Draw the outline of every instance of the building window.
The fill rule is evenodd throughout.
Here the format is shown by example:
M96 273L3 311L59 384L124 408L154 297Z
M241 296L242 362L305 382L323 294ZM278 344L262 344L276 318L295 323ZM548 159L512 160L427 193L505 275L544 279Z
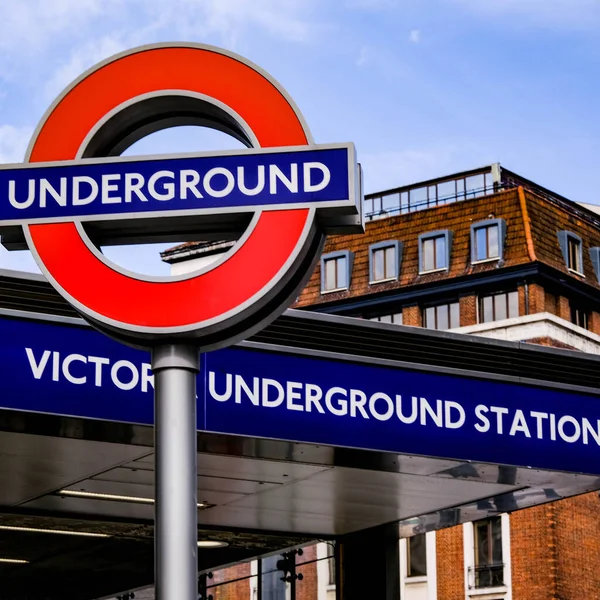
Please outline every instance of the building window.
M596 277L600 283L600 247L594 247L590 249L590 256Z
M402 311L397 313L389 314L372 317L368 317L370 321L375 321L387 323L400 324L400 326L403 322L402 317Z
M479 307L479 322L483 323L518 317L519 315L519 308L518 291L496 294L480 298Z
M571 304L571 322L576 325L585 329L588 329L588 311L579 306Z
M475 588L481 588L495 587L504 585L504 575L502 549L501 517L494 517L492 518L480 521L474 523L475 545Z
M503 258L503 251L506 228L504 219L488 219L471 225L471 261L472 263Z
M423 577L427 575L426 544L426 534L422 533L409 538L407 539L407 577Z
M558 234L559 242L567 268L571 271L581 275L584 273L583 268L582 239L577 235L571 232L565 231L560 231Z
M423 234L419 236L419 272L424 273L443 270L448 270L450 262L451 232L447 230Z
M348 289L350 284L353 254L347 251L324 254L321 259L321 292L330 292Z
M460 310L458 301L453 303L445 304L434 306L426 307L424 311L424 327L431 329L444 330L460 327Z
M402 244L398 241L387 241L372 245L369 249L370 259L369 271L371 283L393 280L398 278L400 270Z

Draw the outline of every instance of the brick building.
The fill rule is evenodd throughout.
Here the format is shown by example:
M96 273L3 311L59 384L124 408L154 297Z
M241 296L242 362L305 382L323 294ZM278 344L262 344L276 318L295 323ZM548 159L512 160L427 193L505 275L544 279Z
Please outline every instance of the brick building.
M293 307L401 325L445 330L600 354L600 215L597 207L576 204L497 165L366 196L365 202L366 234L328 237L319 265ZM486 600L559 600L600 599L599 496L593 493L402 540L400 572L403 598L410 600L455 600L471 598ZM162 253L175 274L198 268L228 248L228 244L190 243ZM315 563L316 583L301 599L325 600L332 593L330 576Z

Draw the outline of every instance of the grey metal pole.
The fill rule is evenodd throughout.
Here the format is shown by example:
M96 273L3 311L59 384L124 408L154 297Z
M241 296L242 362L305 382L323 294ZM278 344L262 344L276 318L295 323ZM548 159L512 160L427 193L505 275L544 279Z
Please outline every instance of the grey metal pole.
M191 346L172 344L156 347L152 354L152 366L155 377L155 596L157 600L198 600L197 566L197 471L196 376L199 370L199 351Z

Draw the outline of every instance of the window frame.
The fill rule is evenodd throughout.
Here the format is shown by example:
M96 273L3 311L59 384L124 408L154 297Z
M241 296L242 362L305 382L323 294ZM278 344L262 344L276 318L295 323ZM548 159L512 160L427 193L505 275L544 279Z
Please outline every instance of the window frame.
M453 233L451 230L446 229L423 233L418 236L418 259L419 275L448 271L450 270L451 249L452 243ZM424 270L424 265L423 246L424 242L430 239L440 238L438 237L444 237L446 245L445 258L445 267L436 268L429 270Z
M429 567L427 559L427 537L426 533L419 533L406 539L406 579L410 581L418 580L422 581L426 581L428 576ZM420 537L422 535L422 546L424 553L424 561L425 573L416 575L411 574L411 541Z
M597 281L600 283L600 247L590 247L589 251L592 264Z
M504 260L504 254L506 234L506 223L504 219L500 218L492 218L473 223L470 228L471 246L471 264L482 264L482 263L498 261L499 262ZM476 242L477 230L492 227L497 225L498 229L498 256L494 257L488 257L484 259L477 259L476 248Z
M477 314L477 320L478 324L493 323L502 320L517 318L520 316L519 305L519 291L514 289L506 291L489 293L484 295L478 295ZM506 296L506 311L507 317L504 319L497 319L495 314L496 310L494 298L502 295ZM486 298L492 298L492 310L495 318L489 321L484 320L484 310L483 303ZM510 316L510 300L509 298L510 294L516 294L517 306L517 316Z
M567 269L571 273L584 277L585 277L583 259L583 241L581 237L573 232L565 230L557 232L559 243ZM570 254L569 249L569 241L575 241L578 245L578 260L581 271L571 267L569 258Z
M403 245L399 240L388 240L369 245L369 285L383 283L398 280L400 276ZM385 250L390 247L394 249L395 263L394 274L390 277L385 277L382 279L375 279L375 267L374 263L375 253L377 251Z
M327 294L349 290L351 283L351 279L353 263L354 253L348 250L332 252L322 255L320 260L321 274L321 294ZM325 266L327 261L340 259L345 258L346 278L347 286L345 287L329 289L325 289L326 275L326 271Z
M503 539L502 518L500 514L473 522L473 531L474 559L473 566L475 577L473 589L479 590L494 589L500 587L506 586L505 575L505 562L503 543ZM485 526L487 529L488 546L487 551L493 555L493 537L492 535L494 522L496 522L500 532L500 551L502 556L501 563L490 562L494 558L489 556L487 564L479 564L479 555L478 532L479 528ZM492 579L494 569L501 573L501 583L491 583L491 585L481 585L477 575L478 571L482 571L486 569L490 569L490 579Z
M427 304L422 307L422 327L432 330L439 331L447 331L461 327L460 326L460 300L452 300L454 301L441 302L434 304ZM437 327L438 323L438 307L446 307L448 315L448 323L449 327L445 329L441 329ZM427 326L427 320L426 311L429 309L434 309L436 327L432 328ZM458 323L455 328L452 325L452 305L456 305L458 312Z

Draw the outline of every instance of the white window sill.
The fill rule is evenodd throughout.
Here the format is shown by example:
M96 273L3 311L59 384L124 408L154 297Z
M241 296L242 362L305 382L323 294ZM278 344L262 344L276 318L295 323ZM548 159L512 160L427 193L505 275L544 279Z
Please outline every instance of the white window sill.
M336 585L334 584L329 584L325 586L325 590L328 591L335 591L336 587Z
M475 265L482 264L499 261L501 257L490 257L490 258L474 261L470 264Z
M433 270L423 271L419 271L419 275L425 275L435 273L443 272L447 272L448 270L447 266L442 268L435 269Z
M467 590L470 597L475 596L490 596L495 594L499 594L503 595L507 593L508 589L507 586L495 586L497 587L481 588L475 588Z
M582 273L574 269L570 268L568 268L568 271L573 274L583 278L585 278L585 275Z
M373 285L390 282L399 280L398 279L398 277L390 277L392 278L388 278L379 280L369 281L369 285Z
M406 577L405 582L406 585L427 583L427 576L415 576L413 577Z
M344 291L348 291L348 288L335 288L337 289L327 290L321 290L321 295L330 294Z

